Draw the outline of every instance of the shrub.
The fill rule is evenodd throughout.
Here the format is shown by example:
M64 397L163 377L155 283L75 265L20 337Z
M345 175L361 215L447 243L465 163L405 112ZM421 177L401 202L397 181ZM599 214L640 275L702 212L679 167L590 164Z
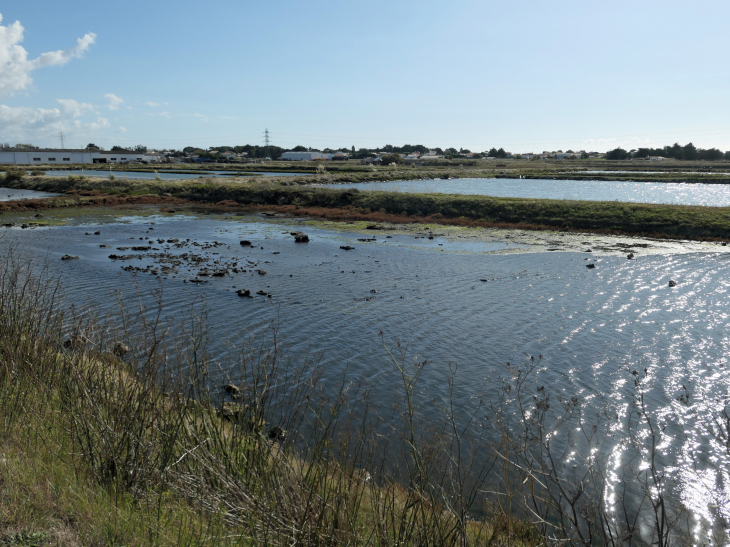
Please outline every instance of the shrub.
M20 181L23 177L27 175L27 171L23 169L11 169L6 172L4 178L4 182L11 182Z

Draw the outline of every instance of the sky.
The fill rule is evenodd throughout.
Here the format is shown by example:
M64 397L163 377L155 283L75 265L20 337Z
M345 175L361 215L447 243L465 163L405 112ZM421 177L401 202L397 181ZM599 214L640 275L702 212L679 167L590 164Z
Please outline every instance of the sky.
M697 147L730 150L730 31L730 1L616 0L610 2L514 0L510 2L458 0L443 2L402 0L355 2L273 0L268 2L163 0L123 2L27 0L0 4L0 142L57 148L62 131L66 147L145 145L152 149L252 144L263 144L264 130L270 130L272 144L287 148L302 145L318 148L365 147L411 144L482 151L499 146L514 153L572 149L601 152L621 146L627 149L693 142Z

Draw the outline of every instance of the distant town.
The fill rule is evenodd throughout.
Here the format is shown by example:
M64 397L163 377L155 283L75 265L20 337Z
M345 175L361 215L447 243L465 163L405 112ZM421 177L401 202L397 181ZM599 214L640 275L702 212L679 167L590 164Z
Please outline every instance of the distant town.
M135 163L148 164L171 163L258 163L268 161L313 161L317 162L356 161L361 164L388 165L403 163L425 164L442 160L575 160L599 159L608 160L634 160L657 161L674 160L709 161L730 160L730 151L723 152L716 148L704 149L695 147L692 143L682 146L677 143L661 148L641 148L628 150L617 148L605 153L582 150L561 150L513 153L494 148L481 152L474 152L467 149L443 148L429 148L422 145L387 146L373 149L360 148L318 149L299 146L289 149L276 146L263 146L253 145L212 147L205 149L190 146L179 150L173 149L150 150L144 144L128 148L114 145L109 151L90 142L84 149L45 148L19 143L13 146L0 143L0 164L29 165L98 164L120 164Z

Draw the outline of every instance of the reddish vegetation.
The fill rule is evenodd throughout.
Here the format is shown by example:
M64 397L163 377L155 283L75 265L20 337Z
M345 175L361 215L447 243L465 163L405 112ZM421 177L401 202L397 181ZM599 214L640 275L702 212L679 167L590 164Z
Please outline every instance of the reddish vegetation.
M316 218L344 222L365 221L375 223L406 224L436 224L469 227L479 227L541 231L556 231L579 233L592 233L610 235L627 235L619 230L605 229L577 229L566 227L558 228L541 224L493 222L474 220L463 217L457 218L446 218L438 213L430 216L400 215L369 211L354 207L340 208L314 207L302 207L290 205L267 205L241 204L231 200L226 200L211 204L166 196L154 195L126 196L104 194L97 191L69 193L69 197L34 199L0 202L0 212L15 212L74 207L100 206L127 209L145 205L161 205L160 212L171 212L168 205L193 205L198 208L210 208L220 211L233 211L246 212L273 211L291 216ZM655 233L635 233L630 235L637 237L647 237L661 239L676 239L676 236L653 232ZM700 237L692 239L707 241L726 241L720 237Z

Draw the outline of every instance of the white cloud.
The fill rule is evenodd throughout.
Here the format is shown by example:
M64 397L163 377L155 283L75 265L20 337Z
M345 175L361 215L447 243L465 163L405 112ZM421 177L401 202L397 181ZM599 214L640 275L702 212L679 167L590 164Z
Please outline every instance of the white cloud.
M146 105L151 107L155 107L159 106L159 103L154 102L150 101L149 101L145 103Z
M93 33L89 33L78 39L76 45L67 49L43 53L35 59L29 60L27 51L20 44L23 40L24 27L17 21L7 26L0 25L0 96L7 95L26 89L32 84L31 72L39 68L63 65L75 57L81 56L95 41L97 36ZM0 13L0 23L3 17Z
M123 126L120 126L119 129L120 132L123 133L127 132L127 128Z
M209 120L208 116L196 113L197 114L192 114L196 117L200 118L201 120L201 121L205 122L209 121Z
M103 96L109 100L108 107L111 110L118 110L120 105L124 102L121 98L111 93L108 93Z
M9 107L5 105L0 105L0 125L3 129L3 135L6 140L29 141L31 142L48 138L63 130L71 135L87 134L110 126L109 120L99 117L94 121L86 122L80 119L95 110L95 106L87 103L82 103L69 99L58 99L59 107L49 109L25 107Z

